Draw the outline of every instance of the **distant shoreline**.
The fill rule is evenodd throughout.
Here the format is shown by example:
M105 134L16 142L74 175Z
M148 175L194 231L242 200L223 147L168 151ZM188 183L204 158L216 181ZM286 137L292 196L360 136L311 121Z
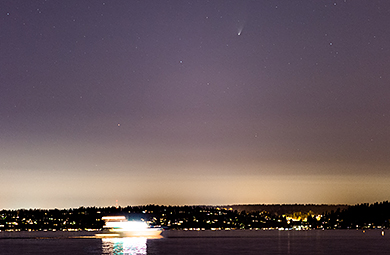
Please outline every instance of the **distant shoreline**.
M275 229L271 230L250 230L245 230L170 230L165 230L162 234L163 238L225 238L239 237L246 238L268 236L274 236L283 235L283 233L293 233L299 235L302 233L312 233L325 235L329 234L349 232L358 234L379 235L385 235L385 232L389 229L369 229L365 230L357 229L331 229L325 230L315 229L299 231L297 230L279 230ZM100 231L79 231L75 232L61 231L30 231L13 231L15 232L2 231L0 234L0 239L78 239L91 238L102 239L94 235L102 232Z

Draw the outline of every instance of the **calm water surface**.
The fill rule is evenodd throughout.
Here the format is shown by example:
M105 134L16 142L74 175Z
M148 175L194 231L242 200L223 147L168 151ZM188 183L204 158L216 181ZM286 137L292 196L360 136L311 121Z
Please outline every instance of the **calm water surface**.
M298 254L332 254L336 255L347 254L390 254L390 230L382 236L382 231L378 230L367 231L355 230L342 230L320 231L202 231L198 232L186 231L167 231L162 239L128 238L112 238L102 239L59 236L46 236L42 237L26 236L9 236L0 235L0 254L54 254L58 255L69 254L100 254L104 255L125 254L149 254L183 254L187 255L198 254Z

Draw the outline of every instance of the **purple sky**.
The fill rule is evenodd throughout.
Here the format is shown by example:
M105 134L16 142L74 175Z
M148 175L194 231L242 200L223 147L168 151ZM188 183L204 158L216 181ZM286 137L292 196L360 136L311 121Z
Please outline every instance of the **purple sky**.
M390 2L377 0L236 1L26 1L4 0L0 5L0 208L58 208L114 205L117 198L120 205L158 204L308 203L356 203L388 200L390 196L390 68Z

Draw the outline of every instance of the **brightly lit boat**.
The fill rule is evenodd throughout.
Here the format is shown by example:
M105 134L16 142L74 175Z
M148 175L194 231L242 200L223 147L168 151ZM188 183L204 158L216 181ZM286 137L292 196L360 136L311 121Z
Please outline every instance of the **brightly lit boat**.
M97 234L98 237L136 237L157 238L161 238L161 234L162 230L161 228L153 228L149 227L147 223L143 221L127 221L124 216L106 216L101 218L105 221L104 230L104 234Z

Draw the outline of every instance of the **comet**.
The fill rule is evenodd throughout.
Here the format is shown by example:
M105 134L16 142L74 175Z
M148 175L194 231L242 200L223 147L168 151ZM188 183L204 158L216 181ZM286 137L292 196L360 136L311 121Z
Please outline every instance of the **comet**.
M238 27L238 31L237 35L240 36L242 32L243 28L243 27L242 25L239 29Z

